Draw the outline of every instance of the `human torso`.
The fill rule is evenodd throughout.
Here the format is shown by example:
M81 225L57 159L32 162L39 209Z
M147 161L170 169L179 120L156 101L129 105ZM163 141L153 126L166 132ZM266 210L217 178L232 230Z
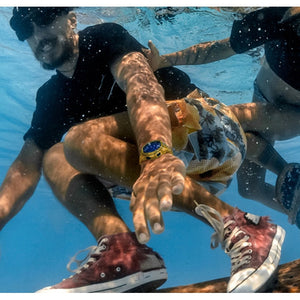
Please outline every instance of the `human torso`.
M270 67L267 61L265 60L256 78L256 82L261 92L268 102L280 105L281 104L285 104L300 105L300 90L295 88L290 85L285 81L278 76Z
M110 23L100 24L102 25L91 26L79 33L79 56L76 68L72 78L67 78L59 72L40 88L37 94L37 106L32 121L31 127L25 135L24 139L32 137L39 147L46 149L60 141L63 135L71 126L90 119L112 114L126 110L126 96L116 83L111 73L110 68L115 59L130 52L142 51L143 46L137 41L122 27L116 24ZM187 75L176 69L172 69L173 73L166 70L162 70L156 73L159 82L165 87L166 97L181 97L187 94L195 86L191 84ZM174 83L177 78L181 79L182 84Z
M264 73L269 65L274 74L289 86L296 90L300 91L300 79L299 81L300 71L299 67L300 65L300 37L295 34L290 35L287 31L282 39L269 42L264 44L266 61L268 65L263 66L262 71ZM270 79L274 79L270 73Z
M257 84L262 92L269 102L285 102L295 104L299 103L300 82L299 77L300 53L300 37L286 27L284 27L279 23L288 7L271 7L258 10L245 16L242 20L235 20L233 26L230 41L233 48L237 53L242 53L250 49L263 45L265 50L265 61L256 79Z

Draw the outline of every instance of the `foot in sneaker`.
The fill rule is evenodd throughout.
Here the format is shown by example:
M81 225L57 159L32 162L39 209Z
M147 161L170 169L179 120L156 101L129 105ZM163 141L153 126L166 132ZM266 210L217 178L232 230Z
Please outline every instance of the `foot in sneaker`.
M278 177L276 183L276 198L283 208L288 217L291 224L296 224L299 229L300 227L300 164L296 163L291 163L286 166Z
M68 266L73 262L83 265L76 270L74 275L53 286L47 287L37 292L55 292L55 291L72 293L83 292L147 292L152 291L164 283L167 279L167 273L162 258L150 248L145 245L139 244L134 233L123 233L102 237L99 241L97 246L89 247L90 252L86 259L79 261L75 259L76 255L70 262Z
M217 211L205 205L197 204L196 213L208 220L208 221L216 231L212 237L212 248L216 248L220 242L222 247L231 259L231 276L227 288L227 292L241 292L245 293L262 291L273 276L278 266L281 254L281 246L284 240L285 232L281 227L270 223L268 217L261 217L240 211L236 207L233 214L223 219ZM213 214L216 218L212 217Z

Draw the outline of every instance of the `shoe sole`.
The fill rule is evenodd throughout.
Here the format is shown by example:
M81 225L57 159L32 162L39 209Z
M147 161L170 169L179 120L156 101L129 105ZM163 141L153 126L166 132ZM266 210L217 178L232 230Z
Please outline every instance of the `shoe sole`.
M248 277L232 290L227 290L227 292L232 293L246 293L261 292L269 288L270 281L273 280L277 270L281 254L281 250L285 237L285 230L281 227L277 225L277 230L272 243L268 256L262 265L252 273Z
M81 287L68 289L61 289L45 288L36 292L42 292L53 293L57 292L64 293L114 293L137 292L149 292L154 290L160 286L166 281L168 276L166 269L159 269L146 272L139 272L113 281L102 283Z
M272 292L272 290L277 281L277 277L279 269L279 265L274 272L264 285L259 289L255 292L258 293L265 293Z

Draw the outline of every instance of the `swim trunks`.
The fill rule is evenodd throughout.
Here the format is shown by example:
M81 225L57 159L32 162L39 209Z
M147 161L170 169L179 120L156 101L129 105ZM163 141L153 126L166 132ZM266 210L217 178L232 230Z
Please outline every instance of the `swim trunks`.
M222 190L226 189L231 181L233 176L240 166L246 154L246 137L243 130L236 117L227 106L215 99L207 97L195 97L197 93L192 93L183 99L168 102L169 110L175 112L175 116L170 114L172 126L174 154L183 160L187 166L186 174L195 179L207 189L214 194L219 194ZM183 141L187 144L178 144L178 141ZM171 105L175 107L170 109Z

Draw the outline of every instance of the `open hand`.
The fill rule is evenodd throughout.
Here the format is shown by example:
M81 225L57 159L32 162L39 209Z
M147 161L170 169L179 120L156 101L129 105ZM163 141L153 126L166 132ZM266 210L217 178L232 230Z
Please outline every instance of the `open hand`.
M161 67L162 59L160 55L158 50L151 40L149 40L148 45L150 49L145 49L143 50L148 60L148 62L153 71L153 72L160 68Z
M157 234L161 233L164 229L164 224L162 216L162 211L166 211L171 209L173 204L172 195L178 195L184 190L185 167L184 163L178 158L170 154L165 154L157 159L144 162L142 168L141 175L135 183L133 187L133 191L131 199L130 208L133 213L133 221L137 237L141 243L145 243L150 239L150 235L148 225L148 220L153 232Z

